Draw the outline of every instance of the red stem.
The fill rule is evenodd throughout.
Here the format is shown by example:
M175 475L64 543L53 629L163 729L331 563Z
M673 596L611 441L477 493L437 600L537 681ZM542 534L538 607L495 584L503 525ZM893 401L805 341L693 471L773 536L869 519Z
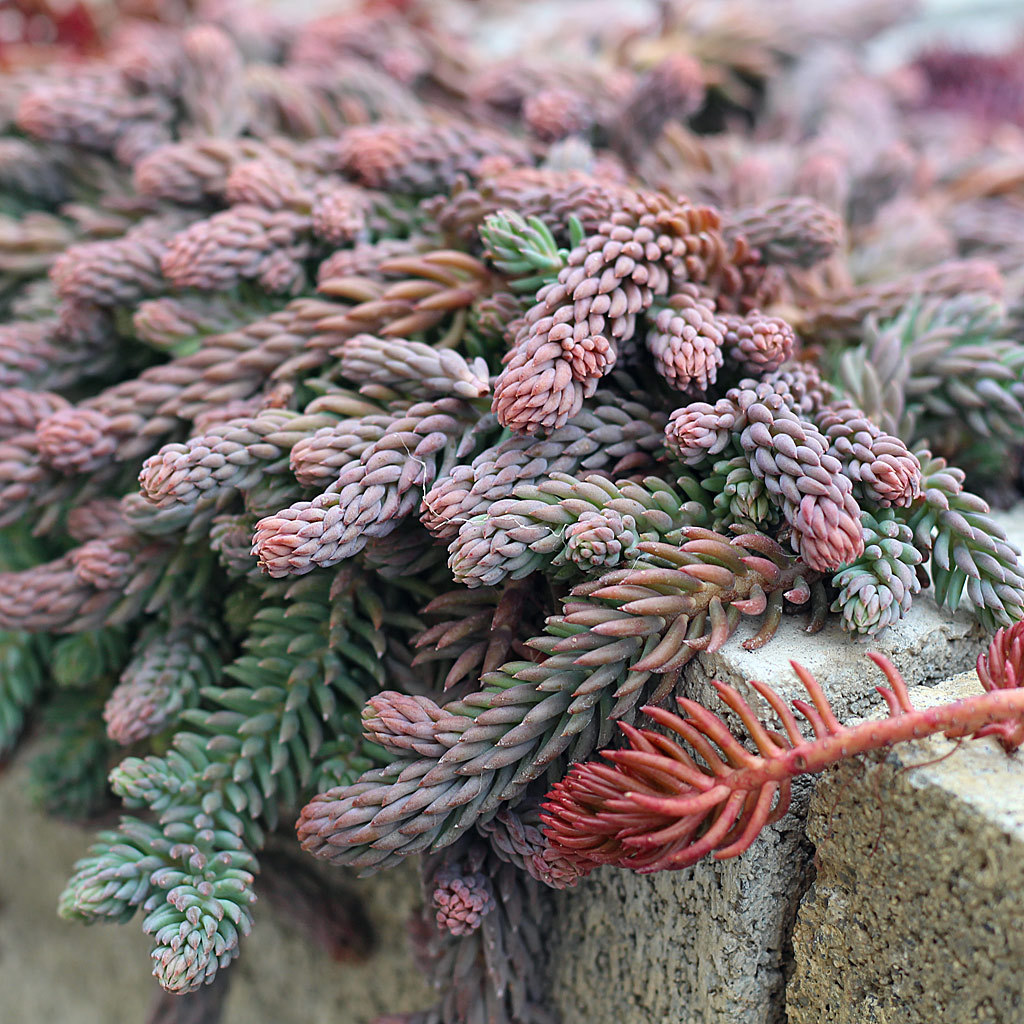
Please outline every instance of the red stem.
M885 674L889 686L876 687L888 705L889 717L848 727L839 723L820 685L802 665L792 664L811 701L793 700L791 706L811 724L815 737L805 740L783 698L764 683L751 683L782 721L785 736L765 728L737 689L717 681L711 682L723 703L739 716L758 751L745 748L722 719L696 701L678 698L685 719L655 706L643 708L648 717L687 743L704 763L699 764L669 736L624 726L632 748L603 752L610 766L592 762L576 766L550 793L542 815L548 840L579 858L585 872L598 863L614 863L644 872L684 867L712 852L719 859L742 854L767 823L778 820L789 808L791 778L823 770L846 758L941 733L952 739L993 735L1011 753L1024 742L1024 690L1014 686L1021 676L1016 664L1024 657L1024 623L996 635L987 661L979 661L979 675L987 691L946 705L914 710L904 679L889 661L879 654L868 655Z
M805 741L772 757L758 759L759 765L733 770L725 782L730 788L751 789L770 781L781 781L799 775L818 772L844 759L901 742L943 733L953 738L971 734L994 722L1024 717L1024 690L996 690L955 701L947 705L912 711L878 721L867 721L852 727L841 726L823 738Z

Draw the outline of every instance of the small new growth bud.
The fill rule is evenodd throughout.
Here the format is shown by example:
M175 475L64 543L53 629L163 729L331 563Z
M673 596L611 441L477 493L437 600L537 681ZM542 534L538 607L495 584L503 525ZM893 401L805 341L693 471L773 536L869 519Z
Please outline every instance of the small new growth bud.
M436 919L438 927L456 936L469 935L480 926L483 917L495 908L495 902L488 879L481 872L463 876L456 865L442 869L435 877L435 887L432 898L436 911Z

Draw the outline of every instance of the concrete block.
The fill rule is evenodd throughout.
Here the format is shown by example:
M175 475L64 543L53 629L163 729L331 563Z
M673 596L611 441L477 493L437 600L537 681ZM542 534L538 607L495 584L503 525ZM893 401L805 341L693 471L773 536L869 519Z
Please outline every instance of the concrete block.
M756 621L742 625L723 650L713 655L702 654L687 666L682 693L701 702L717 701L708 683L713 678L737 686L750 702L768 715L767 707L745 683L751 678L771 684L788 700L807 695L790 667L790 660L797 660L819 680L840 720L863 716L875 708L880 699L874 688L884 679L865 655L871 650L884 654L898 667L910 686L933 685L972 667L988 636L966 610L953 614L937 606L927 593L916 599L907 616L875 637L856 637L842 630L836 617L830 617L824 629L813 635L803 630L804 619L798 614L785 619L775 638L758 651L744 651L742 641L757 632Z
M575 890L557 895L552 942L552 992L566 1024L778 1024L785 1020L785 983L791 956L789 945L795 910L812 878L811 849L804 832L804 818L813 781L807 778L794 787L793 811L765 832L745 855L725 862L706 861L683 871L642 876L611 868L598 869ZM922 596L906 619L875 640L854 640L833 622L816 636L804 633L802 617L786 618L775 639L758 652L745 652L738 642L755 630L747 626L716 655L702 655L687 667L682 692L715 707L710 678L737 684L753 703L756 697L744 682L751 677L770 683L788 697L805 695L788 664L795 657L818 677L841 717L852 717L880 703L874 688L883 678L863 654L870 649L888 654L912 684L933 684L973 664L985 636L967 614L950 615Z
M783 1020L784 966L788 960L788 938L797 904L810 879L810 851L797 814L766 831L749 854L730 862L705 861L686 870L643 876L612 868L599 868L576 889L557 896L551 943L552 996L565 1024L780 1024Z
M789 1024L1022 1024L1024 1009L1024 758L1007 756L992 739L955 744L940 737L896 747L882 762L844 764L821 781L811 803L807 832L817 846L817 878L800 905L793 939L795 969L786 994ZM911 692L917 706L982 692L973 671L927 691Z
M150 975L149 942L136 919L125 925L76 925L57 918L56 903L76 859L84 854L90 841L90 830L57 822L35 810L26 798L27 774L25 763L29 748L0 775L0 1022L77 1024L141 1024L159 988ZM409 865L364 881L333 871L339 882L360 898L379 941L374 953L364 964L339 964L311 944L303 933L264 902L255 906L256 924L238 961L228 969L234 973L222 1024L365 1024L381 1013L425 1007L434 1001L407 948L405 921L419 898L416 865Z

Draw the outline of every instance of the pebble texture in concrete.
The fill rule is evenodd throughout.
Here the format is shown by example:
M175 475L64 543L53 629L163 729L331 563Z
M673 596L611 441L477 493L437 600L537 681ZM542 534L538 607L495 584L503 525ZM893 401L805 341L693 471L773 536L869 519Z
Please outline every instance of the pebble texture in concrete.
M966 742L942 762L925 763L950 752L956 745L940 737L898 747L881 763L844 765L824 778L812 800L807 832L817 845L818 875L800 908L793 940L797 965L786 996L790 1024L1022 1024L1024 1014L1024 757L1008 757L992 739ZM912 696L918 706L976 694L982 690L973 672Z
M687 667L682 689L686 696L705 702L717 700L707 682L714 678L737 686L752 705L769 718L768 706L745 684L751 678L769 683L788 699L807 696L789 664L795 658L819 680L840 719L866 715L879 703L875 686L884 679L865 655L874 650L892 659L911 686L935 684L973 666L987 639L984 631L967 611L954 614L937 607L928 594L917 597L908 615L876 637L856 637L842 630L836 617L830 617L824 629L814 634L805 633L803 616L786 617L775 638L759 650L745 651L741 642L756 632L758 623L743 624L723 650L713 655L702 654Z
M553 957L552 989L565 1021L597 1024L777 1024L785 1020L785 974L791 955L788 946L796 907L812 877L811 852L802 824L813 780L806 779L794 787L793 811L766 831L743 857L723 862L708 860L684 871L642 876L609 868L597 871L576 890L558 895L552 949L566 952ZM833 623L819 634L806 635L801 616L786 619L774 640L758 652L745 652L739 642L755 630L746 628L714 655L702 655L688 666L682 689L687 695L719 708L707 680L714 678L736 684L754 704L756 697L744 683L751 676L770 683L788 697L805 695L788 663L795 656L819 678L841 717L851 717L879 704L874 688L883 678L862 653L876 649L891 656L912 684L935 683L972 664L983 645L983 633L966 614L950 615L923 596L905 620L876 640L857 642Z
M574 891L561 894L556 901L556 921L552 942L552 983L555 1001L566 1024L726 1024L781 1024L787 940L796 905L810 878L808 871L810 853L797 815L765 831L751 854L728 862L705 861L686 870L643 876L612 868L600 868Z
M62 921L56 914L56 903L76 859L86 853L91 832L45 817L32 807L25 795L27 776L24 755L0 773L0 1017L6 1024L142 1024L158 987L150 975L149 942L136 919L125 925L83 926ZM428 1006L433 1000L407 949L405 921L418 898L418 878L413 864L364 881L345 876L345 886L360 895L379 942L373 957L359 965L338 964L310 943L292 923L261 902L255 906L256 924L236 964L222 1024L366 1024L379 1014Z

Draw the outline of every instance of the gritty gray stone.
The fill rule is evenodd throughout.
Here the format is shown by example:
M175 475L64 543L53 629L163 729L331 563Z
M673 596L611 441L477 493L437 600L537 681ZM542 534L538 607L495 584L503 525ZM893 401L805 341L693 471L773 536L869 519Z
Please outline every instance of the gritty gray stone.
M807 831L817 846L818 876L801 904L794 933L795 969L786 997L790 1024L1020 1024L1024 1019L1024 792L1024 758L1007 756L993 739L966 741L959 746L940 737L896 747L882 762L844 764L821 780L811 804ZM916 704L939 703L982 692L973 671L927 691L911 692Z
M577 888L557 895L552 946L552 991L566 1023L614 1024L781 1024L785 1019L785 980L791 959L790 938L796 909L813 876L812 851L803 827L814 779L797 780L790 815L766 829L747 853L729 861L707 860L682 871L642 876L611 868L597 870ZM859 715L881 702L874 688L884 678L863 654L874 649L892 658L911 684L934 684L973 664L984 643L984 634L966 613L952 615L923 595L904 620L877 639L858 640L843 632L834 620L819 634L806 635L801 616L786 617L774 640L757 652L745 652L739 642L757 629L746 625L717 654L702 654L687 666L681 692L721 711L709 681L712 677L738 686L768 721L771 716L744 681L752 677L769 683L789 698L805 695L788 662L795 657L820 680L841 719Z
M62 921L56 911L58 897L72 871L74 861L85 854L91 839L89 830L52 820L33 808L28 800L26 760L33 752L30 747L0 774L0 948L0 1021L24 1024L141 1024L159 988L150 974L149 942L136 919L125 925L82 925ZM407 948L405 921L419 898L416 866L411 864L364 881L344 876L345 887L358 893L379 941L371 958L359 964L336 963L287 918L260 901L255 905L256 924L237 962L228 969L234 973L222 1024L367 1024L380 1014L429 1006L433 1000Z
M973 666L986 641L986 633L966 610L953 613L938 607L927 592L916 599L907 616L875 637L858 637L842 630L837 617L830 617L824 629L812 635L803 631L804 619L798 614L785 619L775 638L759 650L746 651L741 642L758 631L756 620L742 625L723 650L713 655L701 654L687 668L683 691L686 696L704 702L717 700L707 681L714 678L738 687L747 699L767 715L767 707L745 683L751 678L771 684L787 699L807 696L789 664L791 659L800 662L821 684L840 719L863 716L879 702L875 686L885 680L865 655L872 650L892 659L910 686L933 685Z
M599 868L577 888L557 896L552 940L552 992L565 1024L648 1024L721 1024L725 1022L781 1024L788 936L798 900L809 881L809 853L798 813L766 830L749 854L728 862L704 861L686 870L642 876L612 868Z

